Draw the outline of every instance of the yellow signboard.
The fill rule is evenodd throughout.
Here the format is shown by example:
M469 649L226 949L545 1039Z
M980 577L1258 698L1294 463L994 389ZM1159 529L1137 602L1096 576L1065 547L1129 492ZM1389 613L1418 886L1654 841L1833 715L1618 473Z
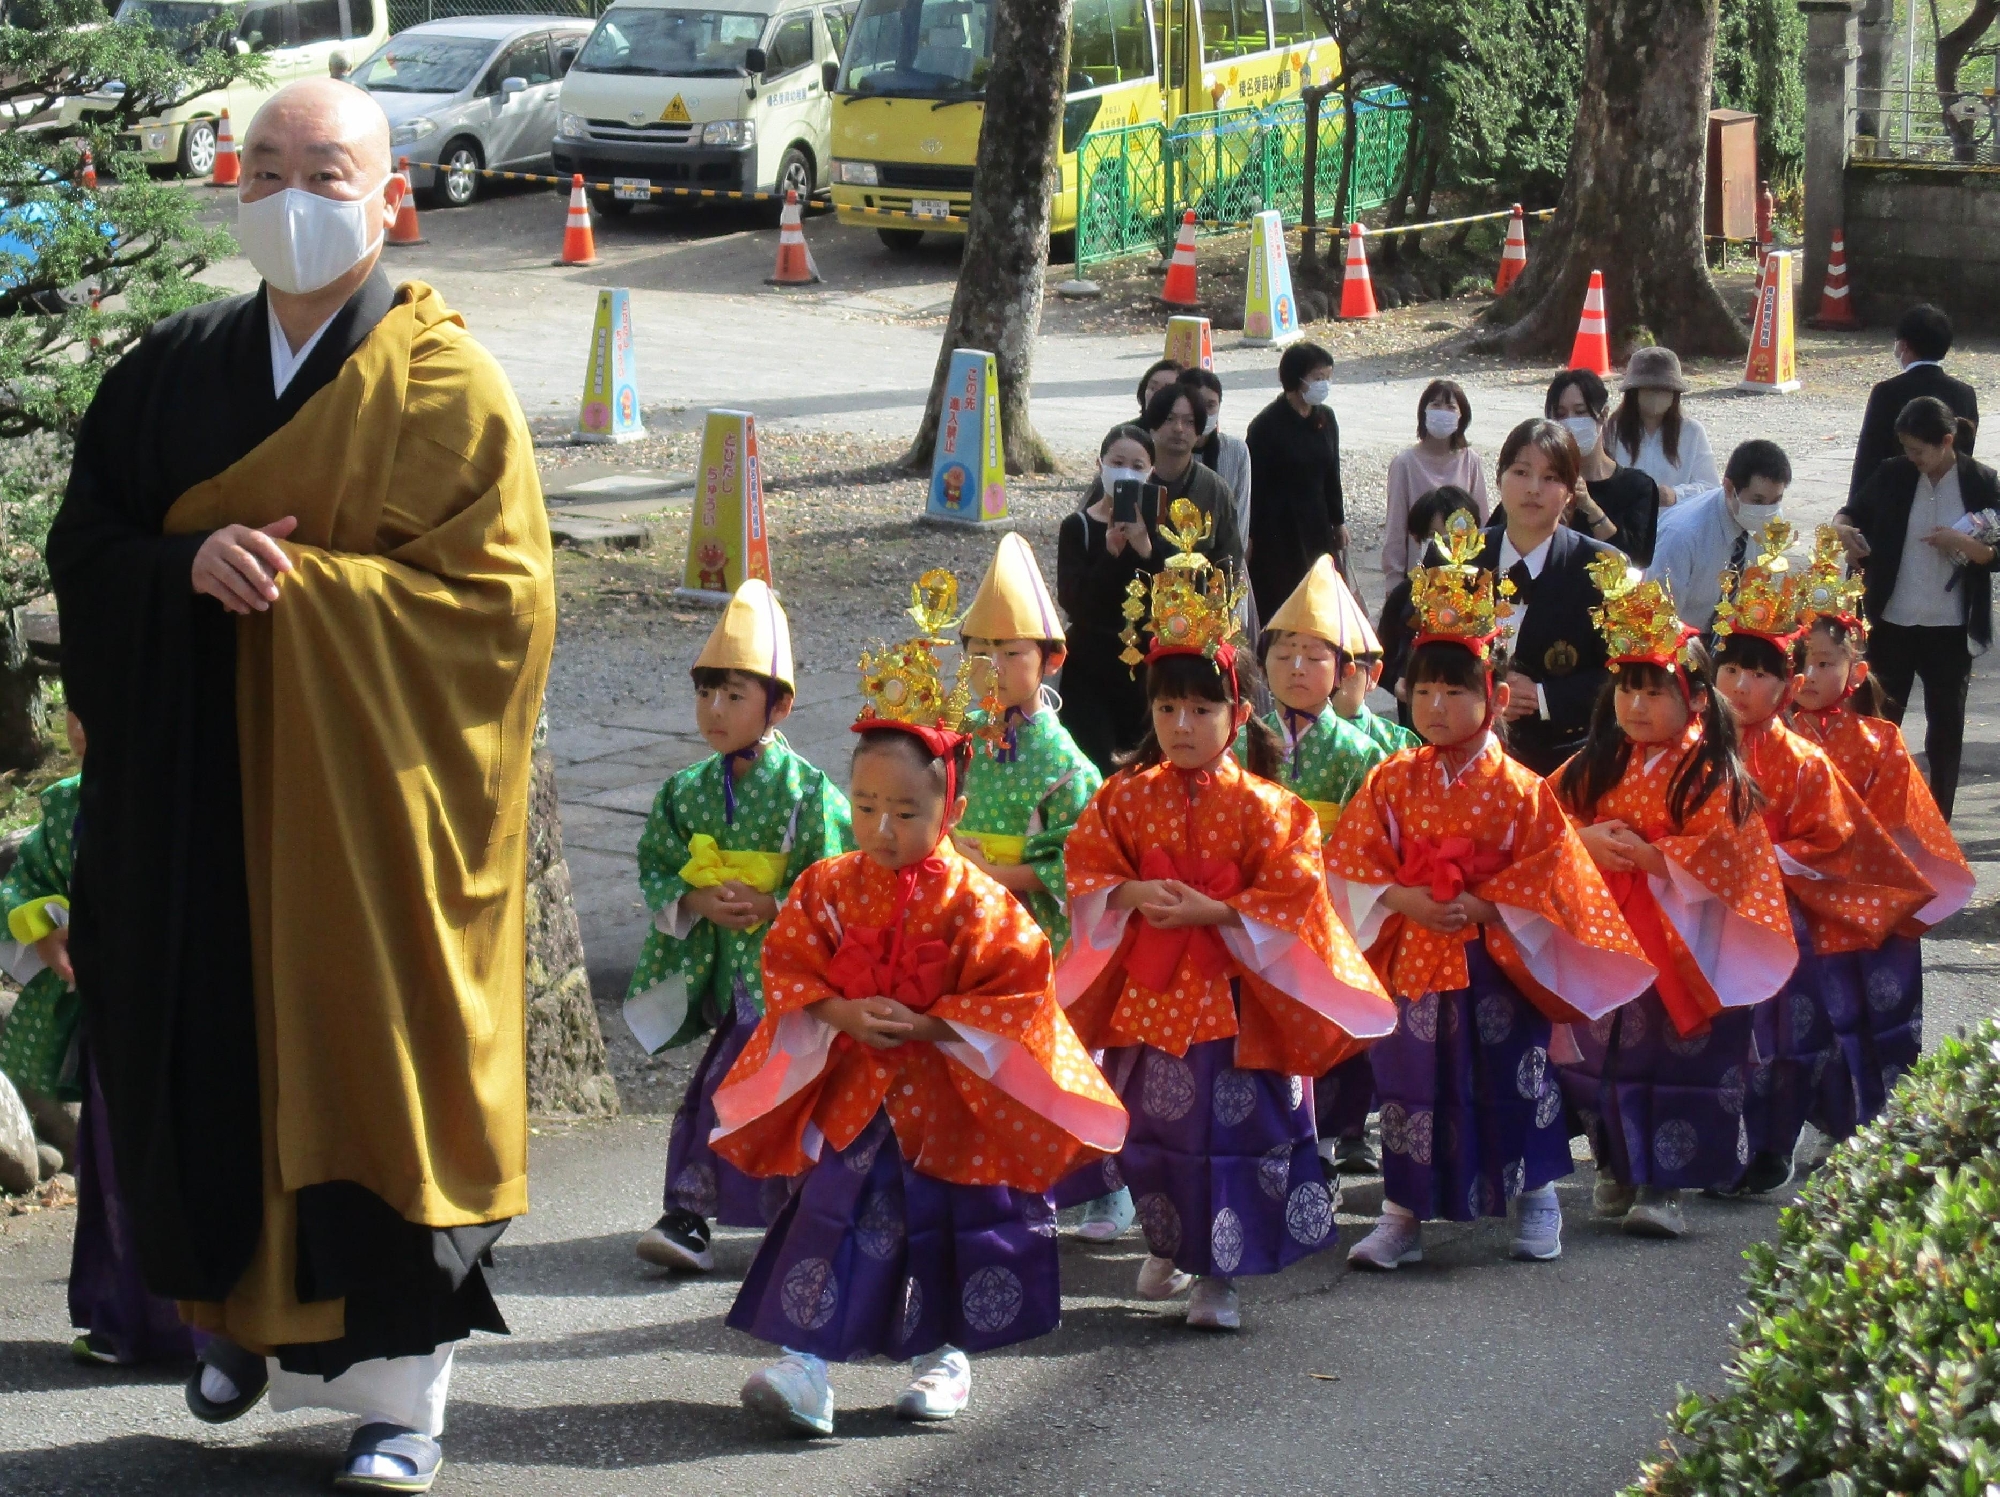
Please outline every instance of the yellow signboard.
M693 121L681 94L676 94L668 104L660 117L660 123L679 124L689 124Z

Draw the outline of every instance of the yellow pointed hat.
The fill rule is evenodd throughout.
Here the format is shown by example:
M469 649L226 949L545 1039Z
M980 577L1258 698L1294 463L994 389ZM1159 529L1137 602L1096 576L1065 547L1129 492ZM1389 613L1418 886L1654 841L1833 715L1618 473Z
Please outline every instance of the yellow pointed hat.
M787 617L770 588L762 579L746 579L733 595L695 663L695 668L730 669L772 678L786 688L795 690L793 655Z
M1383 648L1363 609L1335 567L1331 555L1322 555L1265 626L1267 630L1309 634L1324 639L1349 656L1380 654Z
M1063 644L1065 637L1059 613L1028 542L1016 532L1003 535L978 590L959 627L964 637L996 640L1029 639Z

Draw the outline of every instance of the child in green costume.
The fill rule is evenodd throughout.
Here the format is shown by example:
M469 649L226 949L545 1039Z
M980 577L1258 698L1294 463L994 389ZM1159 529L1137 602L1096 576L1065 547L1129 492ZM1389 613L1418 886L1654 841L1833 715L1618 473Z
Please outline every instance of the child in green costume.
M713 1095L763 1015L761 943L794 881L813 863L851 847L849 803L827 776L792 752L776 728L790 713L795 689L789 630L785 615L765 582L750 578L738 589L693 667L698 725L713 754L673 776L659 791L638 846L641 889L654 917L624 1004L627 1023L649 1054L714 1033L674 1120L668 1153L662 1217L635 1244L640 1258L663 1267L701 1272L712 1268L710 1219L734 1226L766 1227L787 1200L787 1181L747 1177L709 1149L714 1124Z

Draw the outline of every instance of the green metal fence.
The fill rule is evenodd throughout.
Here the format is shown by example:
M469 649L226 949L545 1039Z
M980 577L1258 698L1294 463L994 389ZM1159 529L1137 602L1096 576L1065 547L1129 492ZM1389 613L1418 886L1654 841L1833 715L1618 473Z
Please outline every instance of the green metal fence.
M1187 114L1170 124L1154 122L1090 132L1078 144L1079 199L1077 263L1081 266L1148 249L1168 254L1183 213L1192 208L1198 222L1212 228L1244 224L1259 211L1276 208L1292 223L1303 217L1305 104L1296 98L1265 109L1237 109ZM1406 145L1406 102L1398 89L1378 88L1362 96L1357 113L1357 145L1348 208L1352 215L1387 203L1400 177ZM1315 191L1320 214L1331 216L1338 194L1344 117L1330 99L1320 112Z
M389 23L393 32L427 21L465 16L509 15L513 14L574 16L594 18L603 12L610 0L388 0Z

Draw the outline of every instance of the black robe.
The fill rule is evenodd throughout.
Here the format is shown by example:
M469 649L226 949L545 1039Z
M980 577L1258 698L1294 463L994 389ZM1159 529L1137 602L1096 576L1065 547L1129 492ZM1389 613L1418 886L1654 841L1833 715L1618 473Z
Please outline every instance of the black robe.
M279 431L337 372L389 310L394 290L379 268L333 318L282 394L273 393L268 312L262 291L206 304L162 320L107 375L82 424L65 500L51 530L46 555L60 613L65 691L87 734L72 893L71 953L111 1125L114 1157L148 1289L167 1298L223 1300L249 1263L263 1222L262 1129L236 715L235 616L191 588L191 565L205 535L162 535L164 517L183 493L223 472ZM282 1366L332 1376L358 1360L425 1353L474 1329L506 1329L476 1264L505 1223L440 1231L407 1222L362 1186L335 1181L299 1192L299 1299L347 1298L344 1338L277 1350Z

